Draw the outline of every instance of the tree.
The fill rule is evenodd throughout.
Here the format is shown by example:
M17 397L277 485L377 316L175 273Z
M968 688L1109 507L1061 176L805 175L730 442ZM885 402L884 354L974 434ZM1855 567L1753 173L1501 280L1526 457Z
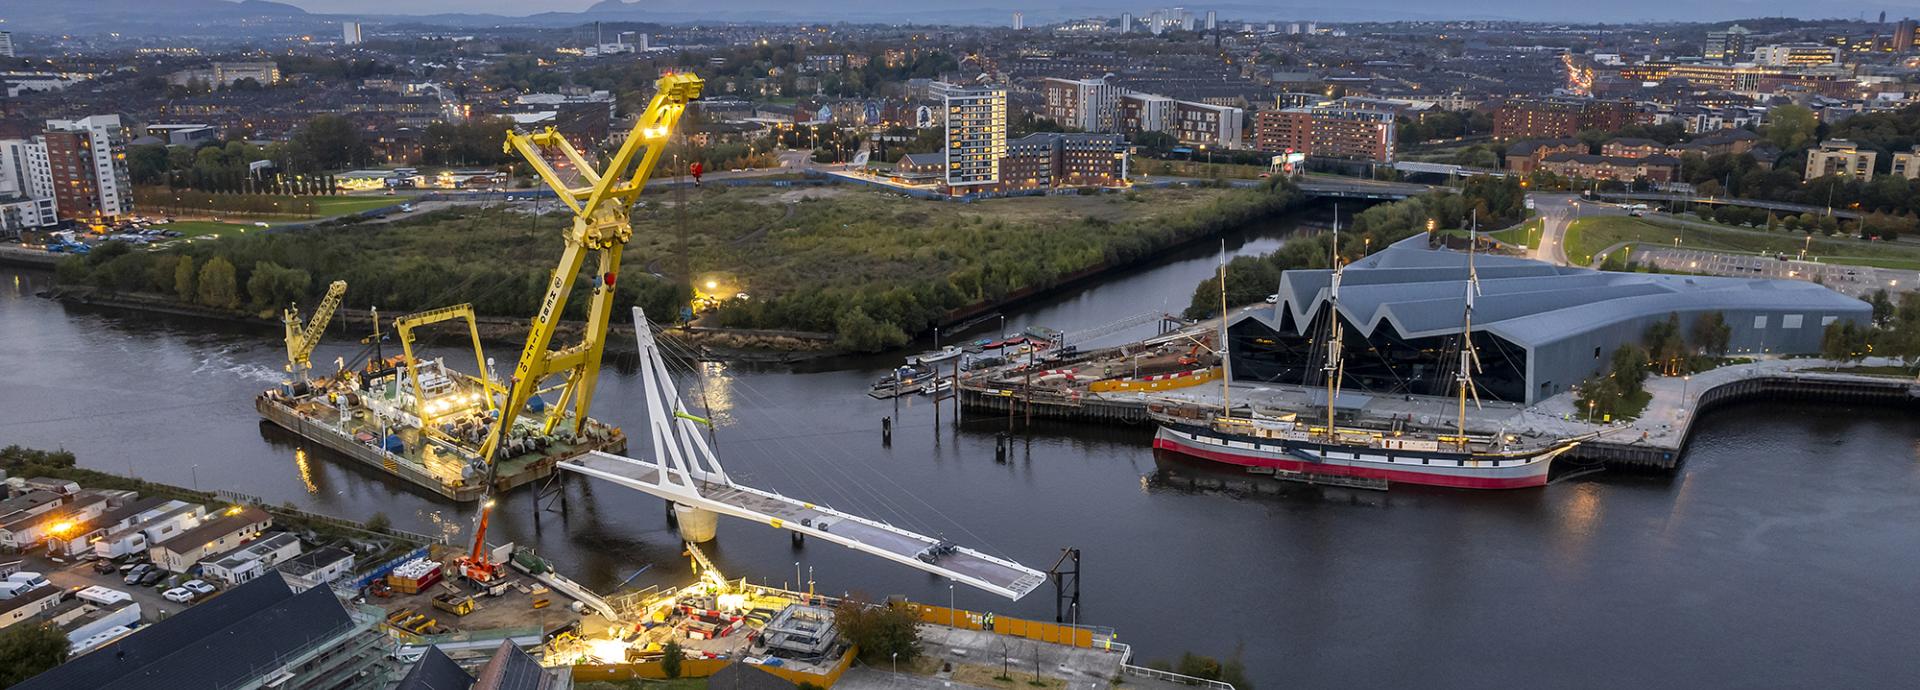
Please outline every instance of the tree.
M1723 356L1729 346L1731 330L1722 312L1715 311L1697 316L1690 329L1689 341L1695 352L1714 357Z
M684 659L684 654L681 646L675 638L668 641L662 650L661 668L663 675L670 679L679 678L682 672L682 666Z
M292 136L291 142L311 156L314 165L323 170L333 170L342 169L368 160L371 154L352 121L337 115L317 115Z
M1680 374L1687 355L1685 343L1682 336L1678 313L1670 313L1667 319L1650 325L1643 335L1643 343L1651 360L1660 366L1662 373L1669 376Z
M376 511L365 521L364 526L367 530L375 532L385 532L391 528L390 518L384 514L384 512Z
M1866 348L1867 331L1856 326L1851 320L1839 320L1827 325L1823 333L1822 344L1822 356L1827 359L1841 362L1857 360L1862 357Z
M1875 291L1867 301L1872 305L1872 318L1875 324L1886 324L1893 316L1895 312L1895 306L1884 288Z
M1764 133L1768 140L1783 151L1790 152L1809 147L1817 133L1819 121L1813 110L1803 106L1788 104L1770 108L1767 115L1767 124Z
M286 268L270 261L256 262L246 285L256 311L271 312L296 300L306 294L310 283L310 275L306 270L295 268Z
M225 257L217 256L208 260L200 271L198 279L198 302L203 305L223 309L237 309L240 303L234 267Z
M54 626L24 623L12 626L0 632L0 688L15 685L65 662L69 655L70 643L65 634Z
M196 294L195 270L193 258L189 255L181 255L175 270L173 280L173 288L179 299L184 302L191 302Z
M835 610L835 620L843 634L859 648L863 659L870 663L893 660L910 661L919 655L918 621L915 615L903 607L870 605L853 599L846 599Z
M873 352L904 344L908 339L904 331L896 325L874 319L860 306L840 314L836 322L836 344L847 349L865 352Z

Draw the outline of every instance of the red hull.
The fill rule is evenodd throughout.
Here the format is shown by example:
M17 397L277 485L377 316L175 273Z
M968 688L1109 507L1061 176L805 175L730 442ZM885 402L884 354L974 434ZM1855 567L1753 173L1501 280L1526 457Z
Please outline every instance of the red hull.
M1169 439L1156 438L1152 447L1206 460L1234 465L1265 467L1288 471L1386 480L1390 482L1456 488L1481 489L1506 489L1540 487L1548 482L1544 472L1536 476L1508 478L1463 476L1425 473L1412 471L1392 470L1238 455L1188 446Z

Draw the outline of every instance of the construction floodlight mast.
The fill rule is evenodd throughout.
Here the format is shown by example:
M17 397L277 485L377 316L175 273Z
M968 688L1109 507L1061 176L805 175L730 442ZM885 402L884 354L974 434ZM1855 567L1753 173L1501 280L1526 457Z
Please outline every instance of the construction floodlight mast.
M507 397L480 450L490 468L519 414L547 378L564 373L562 393L545 420L542 433L551 433L570 407L574 434L583 431L595 386L613 303L622 250L632 234L628 211L648 181L688 103L700 97L704 81L691 73L669 73L657 80L657 92L605 169L596 171L591 162L553 127L526 134L508 131L505 149L519 152L541 179L575 214L559 264L553 271L509 385ZM555 349L550 346L570 293L589 254L595 256L597 268L584 335L579 343ZM548 163L547 151L559 152L587 185L575 188Z

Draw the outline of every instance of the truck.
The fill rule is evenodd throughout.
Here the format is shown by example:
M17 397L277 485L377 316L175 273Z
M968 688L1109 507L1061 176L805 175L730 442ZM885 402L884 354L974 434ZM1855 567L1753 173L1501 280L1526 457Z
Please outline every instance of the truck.
M474 607L474 601L470 595L445 593L434 597L432 603L434 608L448 612L456 616L464 616L470 614Z

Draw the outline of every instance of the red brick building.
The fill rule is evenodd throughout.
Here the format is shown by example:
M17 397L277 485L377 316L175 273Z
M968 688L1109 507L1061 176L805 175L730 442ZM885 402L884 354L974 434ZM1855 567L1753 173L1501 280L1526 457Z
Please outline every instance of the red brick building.
M1572 137L1582 130L1592 129L1614 131L1633 123L1633 108L1629 102L1567 98L1531 98L1527 99L1509 99L1501 103L1493 112L1493 136L1498 139L1522 139Z
M1294 152L1319 157L1388 162L1394 159L1395 121L1392 112L1366 109L1315 106L1262 111L1255 115L1254 139L1257 150L1274 153Z

